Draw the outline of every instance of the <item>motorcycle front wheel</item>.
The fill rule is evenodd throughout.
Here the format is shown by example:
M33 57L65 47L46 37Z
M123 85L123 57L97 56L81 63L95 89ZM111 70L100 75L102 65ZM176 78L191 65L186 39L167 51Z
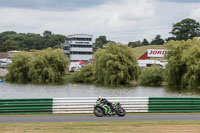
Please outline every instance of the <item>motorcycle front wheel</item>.
M103 115L103 110L101 108L98 107L94 108L94 109L93 113L98 117L102 117Z

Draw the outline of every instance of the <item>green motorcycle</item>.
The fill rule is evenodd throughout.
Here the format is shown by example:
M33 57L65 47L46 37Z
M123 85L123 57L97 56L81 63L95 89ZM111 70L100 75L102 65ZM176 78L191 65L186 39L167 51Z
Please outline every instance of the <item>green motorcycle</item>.
M118 102L117 102L112 106L114 107L113 111L111 111L111 107L104 103L100 101L97 101L95 105L94 103L94 109L93 113L98 117L108 116L115 115L117 114L118 116L123 117L127 114L126 113L125 109L122 108L120 103Z

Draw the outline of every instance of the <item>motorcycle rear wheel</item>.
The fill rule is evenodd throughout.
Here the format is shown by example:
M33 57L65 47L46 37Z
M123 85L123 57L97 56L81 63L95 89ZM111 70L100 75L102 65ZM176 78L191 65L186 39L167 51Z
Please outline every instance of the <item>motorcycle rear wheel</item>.
M120 108L116 110L116 114L121 117L124 117L126 115L126 111L122 108Z

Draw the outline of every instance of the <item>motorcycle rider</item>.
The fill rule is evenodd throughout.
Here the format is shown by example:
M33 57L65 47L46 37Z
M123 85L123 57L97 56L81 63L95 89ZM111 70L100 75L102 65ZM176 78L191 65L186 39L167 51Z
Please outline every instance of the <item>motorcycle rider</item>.
M111 108L111 114L114 110L114 107L112 103L113 102L110 102L106 99L101 96L99 96L97 100L107 105Z

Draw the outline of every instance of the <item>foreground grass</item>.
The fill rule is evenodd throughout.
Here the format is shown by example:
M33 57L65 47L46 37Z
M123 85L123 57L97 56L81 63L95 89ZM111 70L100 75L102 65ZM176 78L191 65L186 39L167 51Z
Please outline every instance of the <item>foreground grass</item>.
M90 113L80 114L79 113L75 114L77 113L71 114L72 113L68 114L64 114L66 113L60 114L44 113L43 114L39 113L38 114L34 114L28 113L30 114L0 114L0 117L4 117L15 116L20 116L18 117L25 116L80 116L87 115L85 116L92 115L94 116L95 115ZM132 113L128 113L125 115L166 115L164 114L168 115L171 114L175 115L178 114L176 115L181 114L200 114L200 112L181 112L177 113L173 112L175 113L171 112L170 113L160 112L162 113L154 112L149 113L147 112L143 112L145 113L139 112L138 113L136 112Z
M136 133L140 132L149 133L172 133L170 132L183 133L188 132L195 133L199 133L200 131L200 122L199 120L197 121L144 121L134 122L136 121L128 122L63 122L35 123L6 123L0 124L0 132L3 133L22 133L26 132L37 133L45 132L52 133L56 132L75 133L105 133L103 132L110 133L122 133L120 132L127 133Z

